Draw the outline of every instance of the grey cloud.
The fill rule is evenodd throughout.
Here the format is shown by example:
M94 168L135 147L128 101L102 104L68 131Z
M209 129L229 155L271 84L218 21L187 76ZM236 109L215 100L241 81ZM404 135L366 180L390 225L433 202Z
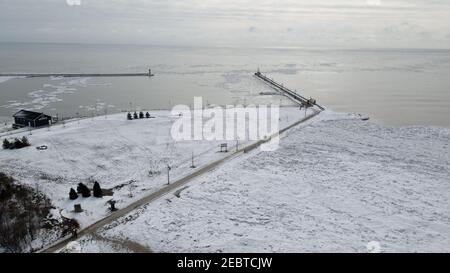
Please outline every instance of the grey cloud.
M380 0L380 5L368 5L366 0L318 0L314 1L302 0L207 0L129 0L81 0L81 6L68 6L65 0L0 0L0 40L7 41L120 43L137 43L183 45L303 46L327 46L331 44L346 47L450 47L448 39L448 18L450 18L450 1L400 0ZM399 34L401 39L391 39Z

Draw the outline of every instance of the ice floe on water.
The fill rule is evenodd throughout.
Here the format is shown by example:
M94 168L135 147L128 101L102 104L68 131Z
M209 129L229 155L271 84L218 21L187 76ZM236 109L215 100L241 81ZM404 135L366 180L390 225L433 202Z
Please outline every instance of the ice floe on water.
M30 91L27 95L28 100L23 101L13 100L7 101L5 105L0 105L0 107L10 109L18 109L27 108L31 110L38 110L46 108L51 104L61 102L63 101L63 96L66 95L75 94L80 88L84 88L92 84L88 82L90 78L75 78L68 80L64 78L60 77L50 77L50 83L44 83L41 88ZM101 86L108 83L99 83ZM0 83L2 78L4 78L0 76Z
M106 115L108 111L108 109L112 109L116 108L116 106L111 104L108 104L105 102L98 100L95 104L91 105L80 105L77 107L81 110L84 110L88 112L92 112L94 111L98 113L100 110L100 112L103 111Z

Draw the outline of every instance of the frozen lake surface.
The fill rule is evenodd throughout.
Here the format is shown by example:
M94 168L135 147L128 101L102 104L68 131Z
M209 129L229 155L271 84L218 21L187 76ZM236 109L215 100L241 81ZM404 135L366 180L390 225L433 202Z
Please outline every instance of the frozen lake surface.
M122 73L145 72L149 67L157 75L152 78L92 78L64 79L58 78L44 79L0 78L0 121L11 121L10 116L19 109L26 108L62 116L88 116L116 112L127 109L168 109L177 104L192 104L192 96L202 96L205 102L220 104L255 103L280 103L281 97L276 95L261 95L273 91L251 76L258 68L280 82L308 97L313 96L323 105L336 111L361 113L369 115L376 122L389 125L425 125L450 126L450 79L450 50L403 50L399 49L381 50L280 49L220 48L195 48L140 46L29 44L1 43L0 48L0 72L45 73L59 72L72 73ZM282 101L284 105L290 102Z

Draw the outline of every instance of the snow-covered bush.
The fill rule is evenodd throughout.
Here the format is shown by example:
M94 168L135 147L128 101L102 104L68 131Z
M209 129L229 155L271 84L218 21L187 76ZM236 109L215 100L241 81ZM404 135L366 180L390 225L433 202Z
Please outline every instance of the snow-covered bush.
M23 136L21 140L23 148L24 147L30 146L30 144L27 138L28 137Z
M77 188L77 192L81 194L82 196L82 197L86 198L91 196L90 190L87 186L82 183L79 183Z
M11 147L11 143L7 140L9 139L4 139L2 147L4 148L2 149L10 149Z
M69 196L70 200L76 200L78 197L78 195L76 191L72 188L70 190Z
M99 198L103 197L102 196L102 190L98 182L96 180L93 187L93 196Z
M3 149L18 149L30 146L30 144L27 138L25 136L20 139L19 138L15 138L13 142L11 142L7 139L4 139L3 144Z

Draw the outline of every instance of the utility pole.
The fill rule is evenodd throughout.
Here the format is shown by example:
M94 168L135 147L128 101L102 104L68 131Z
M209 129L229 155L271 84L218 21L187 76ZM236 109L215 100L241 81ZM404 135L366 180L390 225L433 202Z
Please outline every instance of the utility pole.
M192 150L192 155L191 168L196 168L196 166L194 164L194 153Z
M98 114L98 111L99 99L97 99L95 105L95 115L97 118Z
M170 172L171 168L168 164L167 166L167 185L170 185Z
M129 197L132 198L133 196L133 187L132 186L134 185L130 184L129 191Z

